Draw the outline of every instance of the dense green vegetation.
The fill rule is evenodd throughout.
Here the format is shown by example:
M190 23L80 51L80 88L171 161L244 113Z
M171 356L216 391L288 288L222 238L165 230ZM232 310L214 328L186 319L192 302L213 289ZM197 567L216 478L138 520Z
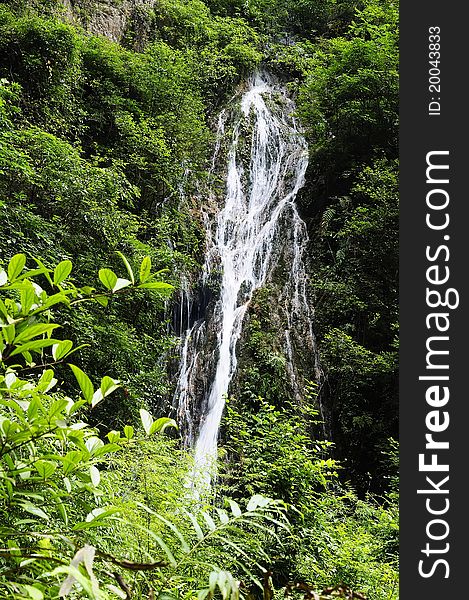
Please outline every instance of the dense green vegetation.
M239 595L269 600L282 594L345 598L351 589L371 600L397 599L397 483L395 438L397 434L397 9L394 0L163 0L132 7L119 43L88 32L99 6L90 0L72 2L74 23L59 1L0 1L0 353L0 598L84 598L237 599ZM204 231L196 187L202 190L213 145L212 122L239 84L261 63L281 77L294 95L310 149L310 165L299 205L310 232L311 295L324 380L309 385L300 406L290 395L275 339L276 325L270 318L268 289L255 295L244 342L245 368L225 414L218 485L207 497L197 500L185 488L190 462L169 415L178 332L172 314L183 278L195 287L203 260ZM125 11L129 0L109 1L110 8ZM325 410L326 424L318 422L317 396Z

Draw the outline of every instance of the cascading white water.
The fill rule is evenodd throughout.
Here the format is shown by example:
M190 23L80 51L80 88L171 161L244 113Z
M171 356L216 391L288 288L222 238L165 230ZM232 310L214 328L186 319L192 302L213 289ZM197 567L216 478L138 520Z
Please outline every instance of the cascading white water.
M210 469L216 456L218 434L228 388L237 367L236 345L241 334L244 316L254 291L264 285L281 258L287 256L290 262L281 298L287 313L288 328L285 332L285 352L291 379L295 378L290 330L297 315L308 322L311 345L314 339L306 293L306 276L302 257L308 237L305 225L299 216L294 201L299 190L303 185L308 161L306 141L299 131L292 115L293 105L281 87L272 82L266 74L256 74L251 79L248 90L242 95L238 109L231 114L224 111L219 119L217 141L212 168L214 170L222 142L226 141L228 118L232 119L231 139L227 159L225 204L216 217L215 227L207 225L209 245L203 278L206 282L214 269L222 271L219 296L212 314L207 317L216 333L216 367L205 399L198 400L201 411L199 434L195 446L195 472L205 484L210 482ZM186 332L182 355L179 382L175 397L181 416L186 415L187 433L192 437L192 418L187 418L190 383L197 368L198 357L197 344L202 330L200 321Z

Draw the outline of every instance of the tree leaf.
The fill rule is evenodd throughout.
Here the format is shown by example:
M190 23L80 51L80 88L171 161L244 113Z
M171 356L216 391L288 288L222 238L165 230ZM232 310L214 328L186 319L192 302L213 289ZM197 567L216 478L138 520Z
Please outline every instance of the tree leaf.
M129 440L133 438L134 433L134 429L132 426L128 425L127 424L124 428L124 434L127 440Z
M158 281L152 281L154 282L143 283L139 285L138 286L139 289L150 289L163 291L162 290L168 291L175 288L172 285L164 282Z
M75 376L83 394L84 398L90 403L92 402L94 391L94 389L90 379L80 368L73 364L69 364L69 366L72 370Z
M8 266L8 275L10 282L14 282L23 270L25 266L26 262L26 256L23 254L15 254L11 259Z
M122 278L118 278L112 290L114 292L116 292L131 285L131 281L127 279Z
M93 465L90 468L90 475L92 483L96 488L99 485L101 477L100 478L100 473L97 467Z
M228 499L228 502L230 506L232 512L235 518L236 517L240 517L242 514L242 512L239 506L234 500Z
M20 503L21 508L27 512L43 519L48 520L49 520L49 516L45 511L29 502L22 502L24 503Z
M201 513L210 531L214 531L218 528L217 527L215 523L212 518L207 512L204 511Z
M43 600L44 596L41 590L37 588L30 585L24 584L22 584L23 589L27 592L29 597L33 600Z
M104 269L100 269L98 274L100 280L105 287L110 290L113 290L114 286L115 286L118 279L116 274L111 270L107 268L102 268Z
M149 412L144 409L140 409L140 411L139 411L142 424L147 435L149 436L151 427L154 421L152 416Z
M161 417L152 423L148 432L149 436L155 433L161 433L168 427L173 427L177 429L177 424L175 420L167 417Z
M151 271L151 259L149 256L145 256L142 261L140 268L140 282L143 283L149 278Z
M127 259L122 252L118 251L116 251L116 253L122 260L123 261L129 275L130 279L133 285L135 282L135 277L132 269Z
M204 535L203 531L195 515L184 509L183 510L190 520L191 521L198 539L199 540L203 540L205 536Z
M76 450L68 452L62 460L63 464L63 470L65 475L67 475L73 471L83 457L83 452Z
M58 361L65 357L69 353L73 346L73 342L69 340L64 340L56 344L52 348L52 354L55 361Z
M43 460L39 460L34 463L34 467L38 473L41 478L45 480L51 477L57 468L55 463L48 461Z
M253 511L257 509L259 507L264 508L269 505L271 504L271 500L259 494L255 494L257 495L252 496L248 503L247 507L247 511Z
M220 520L221 524L225 524L229 523L230 519L228 515L225 510L218 508L217 507L217 512L219 516Z
M103 295L101 295L95 297L95 300L104 307L107 307L109 302L109 298L108 297Z
M22 310L23 316L28 314L36 299L36 296L34 288L30 282L23 284L20 295L20 299Z
M216 571L212 571L209 576L209 589L212 594L214 594L218 580L219 573Z
M103 400L104 397L102 393L101 389L96 389L98 390L94 391L91 402L92 409L93 408L99 403Z
M10 357L26 352L33 351L37 352L45 348L53 345L59 342L59 340L53 339L43 339L39 340L34 340L26 343L16 348L11 352Z
M129 597L127 593L122 589L112 584L106 584L106 588L114 594L114 595L123 600L127 600ZM158 598L161 600L161 598L162 594L159 594Z
M119 381L115 380L108 376L104 376L101 381L101 383L100 388L104 398L119 388Z
M35 257L33 257L33 259L39 267L39 273L43 274L46 278L49 284L52 286L53 284L50 274L51 271L43 264L41 260Z
M91 436L86 440L85 445L90 455L94 455L99 449L104 447L104 442L99 438L95 436Z
M70 274L72 270L72 262L69 260L62 260L56 267L54 271L53 280L55 285L58 285L64 281Z
M53 324L40 324L36 325L30 325L27 327L16 336L13 343L18 344L30 340L35 337L46 334L51 332L59 327L59 325Z
M120 440L120 432L116 430L111 430L111 431L106 434L108 435L106 435L110 443L118 443Z

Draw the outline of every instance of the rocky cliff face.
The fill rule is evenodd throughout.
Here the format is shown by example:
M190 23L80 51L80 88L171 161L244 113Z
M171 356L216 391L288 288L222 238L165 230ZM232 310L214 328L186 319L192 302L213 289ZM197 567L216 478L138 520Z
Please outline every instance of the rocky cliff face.
M90 34L104 36L112 41L120 43L125 42L135 50L141 51L150 38L154 17L153 8L155 4L155 0L104 0L91 2L87 0L63 0L64 16L67 21L82 27Z

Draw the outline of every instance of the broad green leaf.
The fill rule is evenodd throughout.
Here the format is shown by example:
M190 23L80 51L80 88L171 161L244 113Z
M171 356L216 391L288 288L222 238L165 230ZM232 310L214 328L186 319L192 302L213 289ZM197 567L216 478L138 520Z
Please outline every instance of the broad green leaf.
M53 570L49 575L54 576L64 574L68 576L63 583L59 591L59 597L64 597L69 594L75 582L79 583L89 598L96 598L92 588L91 581L75 567L71 565L66 566L60 566Z
M151 259L149 256L145 256L142 261L140 268L140 281L142 284L149 278L151 271Z
M154 421L153 418L149 412L144 409L140 409L140 416L142 424L147 435L150 435L150 430L152 425Z
M93 386L89 378L80 368L73 364L69 364L75 376L80 387L84 397L87 401L91 403L93 398L94 390Z
M177 424L175 420L167 417L161 417L152 423L148 432L146 432L150 435L158 432L162 433L167 427L172 427L177 428Z
M66 412L67 415L71 416L83 406L88 403L87 402L87 401L83 399L81 399L73 403L73 400L67 405ZM73 427L77 426L75 424Z
M128 425L127 424L124 428L124 434L127 440L129 440L133 438L134 433L134 429L132 426Z
M56 324L39 324L37 325L31 325L27 327L16 336L14 340L15 345L29 340L40 335L48 334L60 326Z
M219 516L220 520L221 524L225 524L229 523L229 517L225 510L218 508L217 507L217 512Z
M217 585L219 574L218 572L214 571L212 571L209 576L209 588L210 592L214 593Z
M16 348L11 352L10 357L20 354L24 352L28 352L32 351L34 352L38 352L45 348L54 345L60 341L56 339L42 339L40 340L36 340L28 342Z
M49 516L45 511L29 502L24 502L20 504L21 508L27 512L43 519L48 520L49 520Z
M92 295L95 290L96 292L96 288L89 286L84 286L80 288L80 291L84 294L88 296Z
M152 535L152 536L166 555L170 563L173 567L177 566L177 562L174 556L169 548L162 538L157 535Z
M22 353L26 364L29 366L33 366L34 362L31 353L27 351L25 351Z
M95 297L95 300L104 307L107 307L109 303L109 298L106 296L101 296L101 295Z
M99 278L102 283L107 289L112 290L116 284L118 278L116 274L112 270L107 268L99 269Z
M70 274L72 270L72 262L69 260L63 260L55 267L53 278L54 284L58 285L64 281Z
M194 515L188 511L183 509L185 513L188 517L192 523L195 532L197 536L198 540L203 540L205 536L204 535L203 531L195 515Z
M115 452L120 451L121 448L119 444L114 443L104 444L102 443L103 445L93 450L92 454L94 458L97 458L101 456ZM102 442L101 439L100 442Z
M97 520L102 523L108 517L120 512L118 508L112 507L107 509L99 507L92 510L86 517L85 523L90 523Z
M31 283L24 283L20 295L20 299L22 310L22 315L27 315L31 309L36 300L36 296L34 288Z
M54 473L56 469L56 465L52 462L43 460L39 460L34 463L34 467L42 479L48 479Z
M103 395L103 397L105 397L110 394L117 389L118 389L119 385L119 381L115 380L108 376L104 376L101 381L101 383L100 388Z
M124 263L125 266L129 275L130 279L133 285L135 282L135 277L132 269L126 257L124 256L122 252L118 251L115 253L117 253Z
M172 287L175 287L170 284L164 282L156 281L152 281L154 282L143 283L139 285L138 286L139 289L149 289L160 290L160 291L164 290L168 291L174 288Z
M119 290L127 287L131 285L131 281L127 279L122 278L118 278L115 284L112 289L113 292L119 291Z
M92 409L93 408L99 403L103 400L104 397L102 393L101 389L96 389L98 390L94 391L91 402Z
M104 447L104 442L99 438L95 436L91 436L86 440L85 445L87 449L90 454L91 455L95 454L97 450L103 447Z
M26 256L23 254L15 254L11 259L8 266L8 275L10 282L14 282L23 270L25 266L26 262Z
M118 443L120 440L120 432L115 430L113 430L107 433L107 437L110 443Z
M105 587L116 596L121 599L123 600L127 600L129 597L127 593L122 589L112 584L106 584ZM161 598L162 594L159 594L158 599L161 600Z
M253 511L257 509L259 507L265 507L271 504L271 500L261 495L257 494L253 496L252 496L247 505L247 511Z
M59 361L63 358L69 353L73 346L73 342L69 340L63 340L57 344L52 347L52 354L55 361Z
M30 585L24 584L22 584L22 588L28 595L32 600L43 600L44 596L41 590L37 588Z
M101 477L100 478L100 473L97 467L93 465L90 468L90 475L92 483L96 488L99 485Z
M33 259L39 267L39 272L43 274L46 278L51 286L54 285L50 276L51 270L46 267L45 266L39 258L33 257Z
M68 452L62 460L63 464L63 470L65 475L67 475L73 471L78 464L83 458L83 452L76 450Z
M28 417L31 422L32 424L39 415L39 411L40 407L42 413L42 406L39 400L37 395L35 395L31 400L28 407L27 412Z
M14 384L17 380L17 376L12 372L8 372L5 376L5 384L7 388L7 389L11 389Z
M42 374L38 382L37 387L38 391L47 392L53 387L54 387L57 381L54 377L54 371L51 369L46 369Z
M36 309L29 314L34 315L42 313L59 303L70 305L70 301L67 295L67 290L63 291L48 297L47 299L43 299L42 304ZM36 295L39 296L37 289L36 291Z
M1 298L0 299L0 314L5 322L10 322L7 320L11 319L11 318L5 305L5 304Z
M68 516L66 508L64 504L60 495L56 493L51 491L51 494L55 502L55 505L61 516L63 521L64 521L65 525L68 525Z
M3 335L7 344L12 344L15 338L16 329L14 323L2 328Z

